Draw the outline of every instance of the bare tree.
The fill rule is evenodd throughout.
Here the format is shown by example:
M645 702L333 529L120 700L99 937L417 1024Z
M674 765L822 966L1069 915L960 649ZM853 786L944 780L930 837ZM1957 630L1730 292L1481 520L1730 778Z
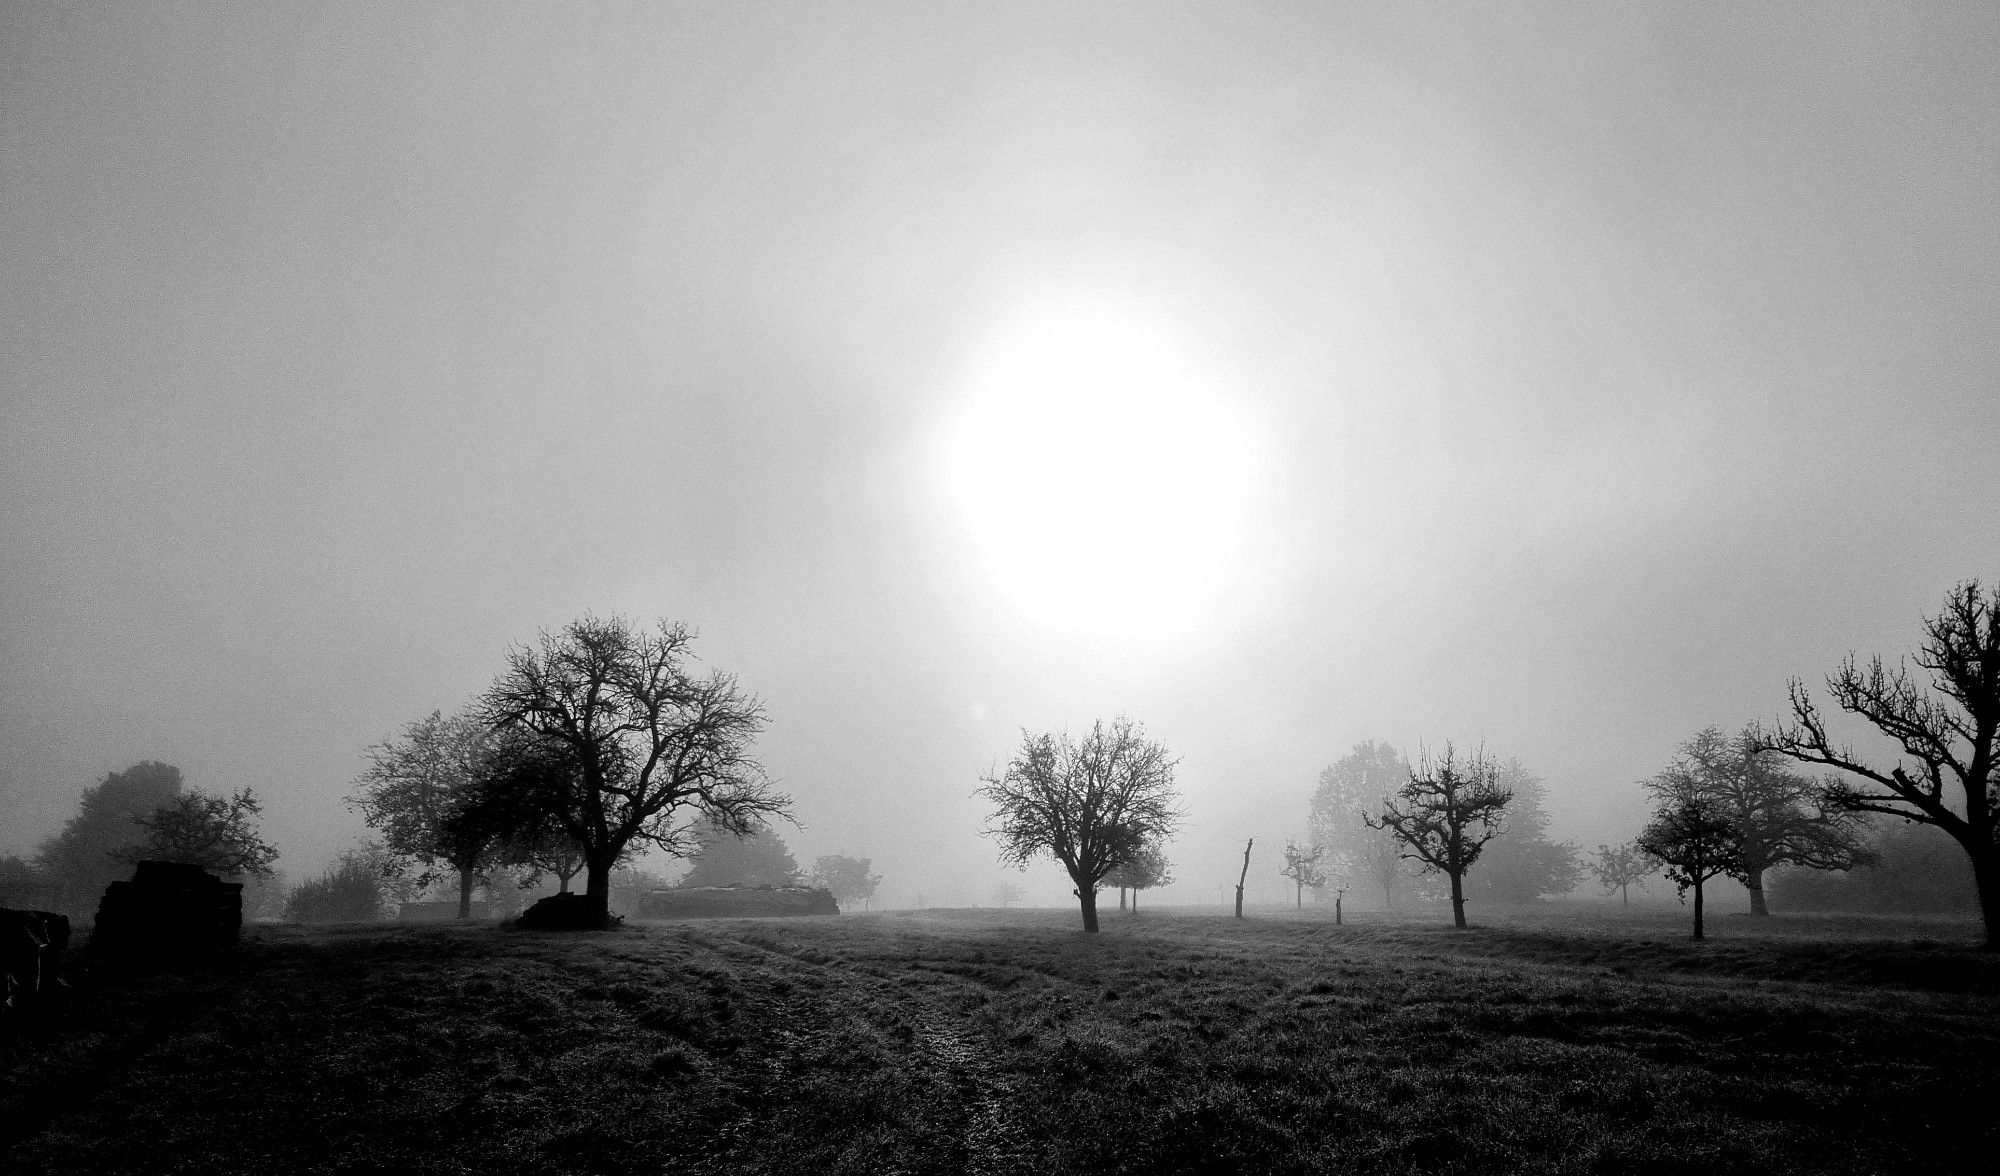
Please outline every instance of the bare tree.
M1682 893L1694 889L1694 939L1704 938L1704 884L1719 876L1740 877L1742 873L1735 825L1713 798L1697 793L1664 796L1662 806L1636 840L1637 848L1663 863L1666 876L1677 884Z
M1252 847L1254 843L1254 838L1246 840L1246 846L1238 882L1235 887L1235 917L1241 920L1244 916L1243 912L1244 894Z
M1763 884L1765 872L1784 864L1824 870L1846 870L1869 859L1854 813L1825 805L1820 786L1809 778L1785 769L1785 758L1761 745L1754 725L1732 738L1711 725L1684 744L1672 764L1645 785L1662 798L1699 795L1710 799L1713 811L1730 821L1735 833L1738 871L1750 895L1752 916L1768 916Z
M999 840L1002 859L1024 867L1034 857L1046 852L1062 864L1074 883L1086 932L1097 933L1096 893L1104 877L1120 864L1133 858L1147 841L1169 839L1181 819L1174 782L1175 761L1162 744L1145 738L1138 725L1121 715L1107 725L1099 720L1082 740L1072 740L1067 733L1034 735L1024 731L1021 749L1003 772L988 774L973 795L991 802L996 808L984 831Z
M1025 895L1024 889L1020 884L1010 881L1002 881L995 886L993 893L993 898L997 905L1004 909L1021 900Z
M146 841L121 852L125 861L157 860L193 864L226 877L261 878L271 877L278 850L263 841L255 823L261 814L261 805L247 788L227 797L213 796L189 789L135 822L146 830Z
M1606 893L1616 890L1621 893L1622 905L1629 906L1629 886L1644 879L1660 871L1660 863L1631 841L1617 846L1601 844L1597 847L1595 859L1587 863L1587 867L1603 887Z
M565 747L575 766L553 811L583 854L589 917L601 926L609 922L610 872L632 845L654 845L677 857L693 849L699 825L743 836L767 816L788 816L790 798L771 789L749 747L765 723L761 704L720 671L699 676L691 670L690 633L684 626L663 621L648 631L625 619L585 617L508 654L508 667L483 699L483 716L496 731L523 730Z
M2000 737L2000 587L1986 594L1975 579L1955 586L1939 615L1924 618L1924 641L1913 661L1931 674L1928 685L1912 677L1906 663L1889 672L1878 654L1863 671L1851 653L1826 684L1836 704L1898 742L1916 764L1899 763L1885 771L1862 761L1850 747L1832 743L1825 722L1801 680L1790 684L1791 717L1771 731L1757 733L1759 744L1803 762L1835 769L1826 782L1828 801L1849 811L1884 814L1939 827L1954 838L1970 858L1990 949L2000 949L2000 782L1996 778L1996 737Z
M381 836L383 848L396 858L420 864L419 887L450 872L458 877L459 918L470 918L471 892L496 861L500 840L493 830L461 819L473 804L490 736L484 725L469 716L446 717L437 711L407 726L402 734L368 749L369 765L358 781L359 791L347 800Z
M1463 879L1489 840L1505 831L1504 811L1513 794L1498 782L1498 766L1481 751L1462 763L1457 760L1451 743L1446 743L1442 757L1433 762L1427 756L1395 797L1385 801L1380 817L1368 817L1369 825L1391 831L1405 849L1401 855L1449 878L1455 926L1466 928Z
M1316 845L1307 847L1288 842L1283 852L1285 863L1280 875L1293 879L1295 886L1295 907L1302 910L1302 898L1304 889L1311 888L1316 890L1325 885L1327 879L1319 864L1325 853L1324 847Z

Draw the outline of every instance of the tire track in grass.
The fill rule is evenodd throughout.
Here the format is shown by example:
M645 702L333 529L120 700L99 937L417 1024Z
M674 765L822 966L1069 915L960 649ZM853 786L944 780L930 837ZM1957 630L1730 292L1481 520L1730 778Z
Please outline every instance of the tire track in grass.
M805 956L803 951L748 938L703 936L698 942L719 956L773 963L794 978L805 972L822 1000L853 1006L879 1003L896 1010L914 1027L906 1060L934 1089L949 1095L945 1115L961 1161L952 1168L976 1176L1015 1176L1036 1171L1028 1135L1019 1122L1016 1095L976 1039L978 1031L965 1024L964 1014L948 1008L954 995L977 993L983 1002L985 983L949 968L913 968L925 982L925 992L911 992L904 984L910 974L888 975L850 960ZM778 1029L771 1037L794 1055L813 1035ZM842 1000L841 988L872 999ZM791 1067L791 1057L776 1061L780 1071Z
M917 1041L925 1060L954 1092L963 1112L957 1138L965 1156L964 1171L975 1176L998 1176L1035 1171L1026 1133L1022 1129L1014 1110L1015 1100L1006 1082L996 1076L989 1059L962 1032L941 1021L931 1019L918 1030Z

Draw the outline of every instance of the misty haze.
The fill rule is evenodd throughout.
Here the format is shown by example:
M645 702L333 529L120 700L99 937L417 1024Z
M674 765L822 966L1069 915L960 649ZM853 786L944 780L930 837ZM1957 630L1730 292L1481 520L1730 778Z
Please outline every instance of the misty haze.
M0 1172L1848 1173L1993 1171L2000 1130L2000 11L1986 5L726 4L133 6L0 2L0 593Z

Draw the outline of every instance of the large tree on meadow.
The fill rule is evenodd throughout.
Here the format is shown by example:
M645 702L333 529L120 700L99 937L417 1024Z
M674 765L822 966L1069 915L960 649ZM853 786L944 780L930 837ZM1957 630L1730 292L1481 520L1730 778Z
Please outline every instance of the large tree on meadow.
M1827 782L1828 801L1849 811L1889 815L1940 828L1958 842L1970 860L1990 948L2000 949L2000 726L2000 588L1984 593L1976 580L1955 586L1938 615L1924 619L1924 640L1913 661L1930 675L1928 683L1911 674L1906 663L1888 671L1878 654L1862 670L1852 654L1826 683L1836 705L1895 740L1911 761L1884 768L1863 759L1850 746L1834 743L1825 720L1800 679L1790 683L1791 717L1772 730L1756 732L1759 744L1805 763L1834 769Z
M1170 839L1181 818L1174 781L1175 761L1161 743L1146 738L1140 726L1121 715L1108 725L1099 720L1080 741L1065 733L1036 735L1024 731L1021 748L1004 770L988 774L974 795L995 805L984 832L998 840L1002 859L1021 866L1045 852L1062 864L1073 882L1086 933L1099 931L1095 896L1105 877L1123 863L1133 860L1148 842Z
M1513 794L1500 782L1498 765L1482 752L1461 760L1448 742L1440 758L1424 758L1395 796L1384 801L1380 814L1367 816L1369 825L1391 832L1402 847L1402 855L1448 878L1455 926L1466 928L1464 879L1487 843L1506 830L1504 812Z
M1717 877L1743 877L1735 824L1712 797L1696 792L1660 793L1658 810L1634 842L1638 849L1661 863L1663 872L1683 892L1693 889L1693 939L1704 939L1704 897L1706 884Z
M610 872L630 847L652 845L678 857L692 850L702 827L743 835L765 818L788 814L790 799L772 788L750 750L765 721L761 703L722 672L697 673L690 648L692 636L684 625L662 621L648 629L616 616L581 618L507 653L508 668L484 696L483 718L498 731L521 731L561 746L572 759L574 772L559 784L552 810L583 853L589 914L601 926L609 923Z

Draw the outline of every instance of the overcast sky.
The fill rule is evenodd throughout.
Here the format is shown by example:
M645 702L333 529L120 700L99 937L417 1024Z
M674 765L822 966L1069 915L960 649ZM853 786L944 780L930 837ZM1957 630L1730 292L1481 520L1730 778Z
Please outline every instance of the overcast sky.
M796 853L872 856L890 902L983 903L1003 877L970 791L1021 735L1127 712L1177 751L1190 814L1168 900L1214 901L1246 836L1272 848L1251 884L1278 895L1276 845L1301 832L1316 773L1359 741L1482 744L1548 779L1557 832L1592 845L1637 831L1645 777L1700 727L1775 716L1793 674L1817 682L1848 650L1902 652L1956 580L2000 578L2000 10L1990 5L1252 5L1191 5L404 5L4 5L0 56L0 853L29 851L106 772L160 758L211 792L254 786L290 873L312 873L364 831L344 805L367 746L432 710L462 708L499 672L506 647L587 612L686 620L701 654L768 702L763 760L797 802ZM1066 436L1137 495L1069 498L1080 524L1005 480L1014 437ZM1161 429L1064 416L1063 358L1144 374L1120 406ZM1128 537L1096 571L1071 558L1078 527ZM1068 898L1056 866L1029 872L1037 898Z

